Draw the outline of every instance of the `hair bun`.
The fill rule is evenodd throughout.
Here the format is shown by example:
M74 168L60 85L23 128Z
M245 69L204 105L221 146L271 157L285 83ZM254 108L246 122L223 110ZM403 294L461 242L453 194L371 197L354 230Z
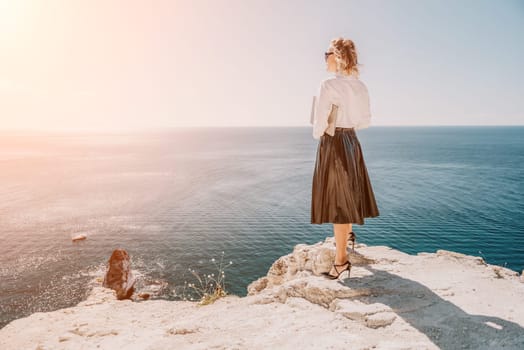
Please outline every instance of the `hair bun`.
M337 70L342 71L349 73L353 72L359 75L359 67L358 58L354 42L350 39L346 39L342 37L338 37L331 40L331 46L335 52L335 58L337 62Z
M354 49L354 43L353 41L349 39L345 39L344 41L344 45L351 49Z

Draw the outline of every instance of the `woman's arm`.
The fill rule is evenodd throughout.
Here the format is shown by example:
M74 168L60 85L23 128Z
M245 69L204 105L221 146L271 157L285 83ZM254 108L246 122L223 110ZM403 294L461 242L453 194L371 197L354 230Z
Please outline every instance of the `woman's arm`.
M328 126L328 120L329 114L331 110L331 105L335 103L333 94L333 90L330 88L328 79L321 82L318 93L318 99L315 110L315 114L313 128L313 137L316 139L320 139L323 134Z
M369 94L367 88L365 88L364 93L364 99L362 104L360 105L362 106L361 111L361 117L355 129L362 129L367 128L370 126L371 120L371 114L370 103Z

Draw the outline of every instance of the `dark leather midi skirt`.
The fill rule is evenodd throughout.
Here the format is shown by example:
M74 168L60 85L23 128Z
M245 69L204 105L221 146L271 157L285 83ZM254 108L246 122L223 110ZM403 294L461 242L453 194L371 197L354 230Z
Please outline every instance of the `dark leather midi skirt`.
M324 134L320 139L318 145L312 183L311 218L311 224L334 223L345 224L349 223L364 224L364 218L379 216L379 212L365 163L362 150L354 128L336 128L334 136Z

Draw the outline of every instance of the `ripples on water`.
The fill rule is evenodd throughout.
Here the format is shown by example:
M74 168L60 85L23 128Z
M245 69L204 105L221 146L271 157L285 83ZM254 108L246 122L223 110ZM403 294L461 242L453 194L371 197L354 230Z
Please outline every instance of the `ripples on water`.
M290 252L297 243L315 243L332 234L332 225L309 225L311 183L317 144L310 134L310 128L237 128L181 129L169 131L127 134L30 134L0 132L0 325L36 311L47 311L74 305L86 297L91 281L104 275L105 264L114 248L124 248L130 253L133 267L142 287L150 281L168 283L157 298L175 299L174 291L186 281L195 282L188 269L195 269L199 274L216 273L218 268L209 259L219 259L224 251L224 263L233 262L226 270L226 291L245 296L248 283L265 274L275 259ZM366 220L365 226L353 225L360 241L369 245L387 245L410 254L446 249L483 257L488 262L521 271L524 267L523 183L524 127L373 127L358 132L380 211L380 217ZM87 234L87 240L72 244L71 237L81 233Z

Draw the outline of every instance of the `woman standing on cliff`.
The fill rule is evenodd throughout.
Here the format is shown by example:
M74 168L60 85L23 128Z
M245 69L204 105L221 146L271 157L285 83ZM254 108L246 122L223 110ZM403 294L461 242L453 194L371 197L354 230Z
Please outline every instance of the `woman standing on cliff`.
M352 222L363 226L364 218L380 216L364 159L362 149L355 130L369 127L371 118L369 98L367 87L359 78L357 54L353 40L338 38L332 40L325 56L328 71L335 74L321 82L318 94L318 100L314 108L313 137L319 140L312 183L311 224L333 223L334 234L336 243L336 255L332 269L323 275L334 280L347 270L349 275L351 265L347 252L348 238L353 241L353 249L356 235L352 230ZM338 106L334 135L325 134L328 124L328 118L333 104Z

